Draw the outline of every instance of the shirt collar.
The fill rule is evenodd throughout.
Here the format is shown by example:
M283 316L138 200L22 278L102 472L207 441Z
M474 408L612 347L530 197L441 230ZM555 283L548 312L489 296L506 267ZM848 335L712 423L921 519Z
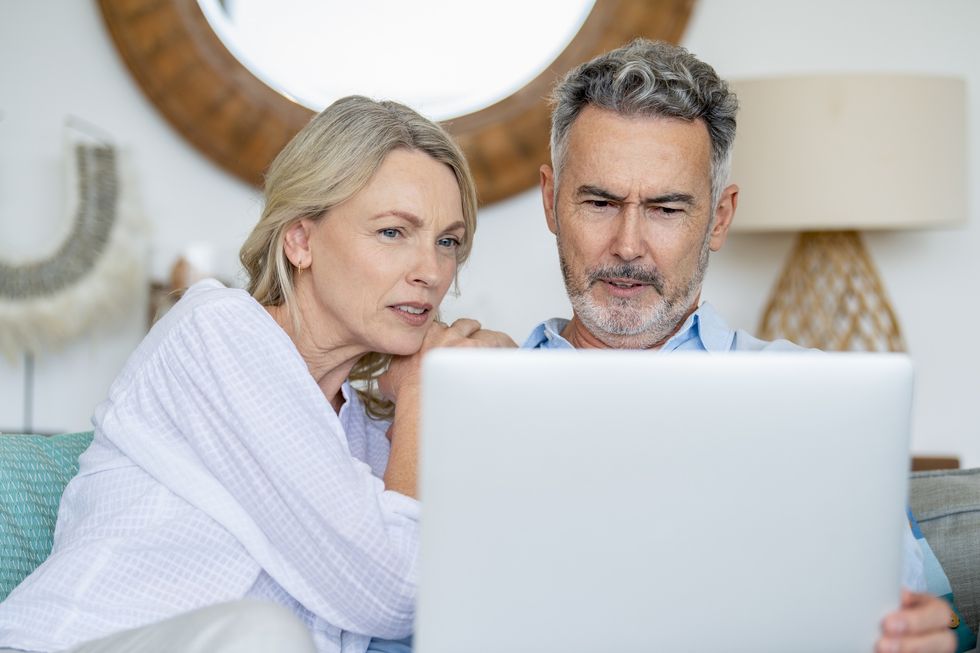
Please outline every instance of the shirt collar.
M574 347L564 338L560 334L570 320L562 318L552 318L537 325L522 346L524 348L535 349L539 348L550 349L560 348L563 349L570 349Z
M677 332L662 346L661 351L674 351L693 339L699 341L702 349L711 352L730 351L736 334L725 322L718 312L708 302L703 302L685 321ZM562 318L552 318L537 325L524 343L523 348L569 349L574 348L572 344L561 336L561 332L570 321Z

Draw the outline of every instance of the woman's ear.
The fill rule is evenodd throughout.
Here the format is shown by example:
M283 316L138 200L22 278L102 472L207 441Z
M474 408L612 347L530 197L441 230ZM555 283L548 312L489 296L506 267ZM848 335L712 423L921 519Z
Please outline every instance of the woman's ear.
M298 269L308 268L312 261L312 253L310 245L310 238L313 226L312 220L300 219L287 228L284 237L284 251L289 262Z

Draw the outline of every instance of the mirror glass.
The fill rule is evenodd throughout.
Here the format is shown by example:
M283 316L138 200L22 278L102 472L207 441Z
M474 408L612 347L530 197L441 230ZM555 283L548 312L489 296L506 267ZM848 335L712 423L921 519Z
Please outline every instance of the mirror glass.
M329 2L322 0L198 0L203 12L223 44L259 79L287 97L317 112L339 97L356 93L379 99L397 99L434 119L443 120L475 112L511 95L543 71L573 39L591 10L595 0L495 0L491 2L466 2L462 0L361 0L357 2Z

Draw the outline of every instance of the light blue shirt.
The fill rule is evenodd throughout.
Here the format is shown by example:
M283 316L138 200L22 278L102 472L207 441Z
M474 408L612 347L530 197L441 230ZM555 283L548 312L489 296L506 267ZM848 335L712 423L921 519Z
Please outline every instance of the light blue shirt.
M732 351L801 351L805 349L786 340L766 341L757 338L742 330L732 330L716 310L705 301L685 321L681 327L658 351L664 352L681 351L727 352ZM926 578L922 551L910 529L905 533L902 582L909 590L921 592L926 591ZM552 318L541 323L535 328L525 342L522 348L537 349L570 349L575 347L567 340L560 333L570 321L562 318Z
M732 330L720 315L709 303L704 302L687 318L681 327L659 350L664 352L677 351L700 351L717 352L740 351L799 351L804 348L785 340L767 341L761 340L742 330ZM572 344L560 335L570 321L562 318L553 318L541 323L534 329L524 344L522 348L541 349L551 349L574 348Z

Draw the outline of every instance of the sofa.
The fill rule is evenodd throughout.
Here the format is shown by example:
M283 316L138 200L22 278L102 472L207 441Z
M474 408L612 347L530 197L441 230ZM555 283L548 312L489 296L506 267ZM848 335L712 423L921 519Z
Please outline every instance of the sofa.
M78 470L78 458L92 440L92 431L46 437L37 435L0 435L0 601L49 554L60 497L65 486ZM936 557L926 555L927 567L937 559L942 569L927 569L931 592L945 595L949 588L934 584L935 578L947 577L961 621L969 630L960 627L957 633L961 638L961 651L973 645L972 633L977 633L980 619L980 468L976 469L915 472L910 477L910 508L925 539Z

